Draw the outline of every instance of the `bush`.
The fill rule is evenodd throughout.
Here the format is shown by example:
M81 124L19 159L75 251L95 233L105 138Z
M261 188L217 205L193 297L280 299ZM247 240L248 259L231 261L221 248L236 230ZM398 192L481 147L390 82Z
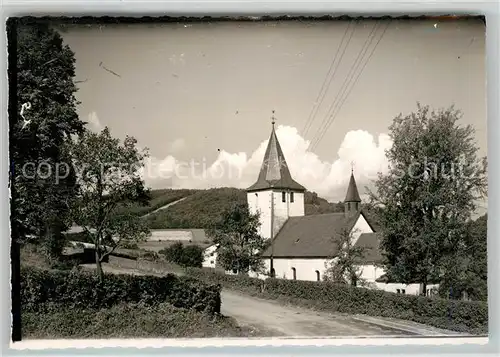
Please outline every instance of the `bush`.
M226 275L211 269L186 269L188 275L212 284L219 284L225 287L260 296L276 299L292 299L294 303L322 310L353 314L360 314L409 320L438 327L457 331L478 334L488 333L488 311L486 302L451 300L418 296L396 294L379 290L373 290L325 282L298 281L279 279L269 279L263 280L246 276Z
M178 242L166 248L161 250L159 253L164 255L166 260L173 263L177 264L183 267L194 267L201 268L203 261L203 248L196 245L188 245L184 246L181 242Z
M141 303L147 305L154 305L160 303L170 303L172 306L206 312L210 314L220 313L220 286L214 285L207 285L191 277L178 277L172 274L161 277L151 276L116 275L105 275L104 281L99 281L96 274L77 271L50 271L31 268L23 268L21 274L21 297L23 310L36 312L54 308L61 305L68 308L85 309L93 309L108 308L119 303Z
M23 338L40 339L50 339L71 338L75 339L88 338L176 338L188 337L192 338L211 337L247 337L254 332L238 326L232 318L221 316L211 316L190 310L175 308L168 304L160 304L156 306L144 306L136 304L120 304L107 309L103 309L95 311L89 310L77 310L64 307L50 312L22 312L23 332Z

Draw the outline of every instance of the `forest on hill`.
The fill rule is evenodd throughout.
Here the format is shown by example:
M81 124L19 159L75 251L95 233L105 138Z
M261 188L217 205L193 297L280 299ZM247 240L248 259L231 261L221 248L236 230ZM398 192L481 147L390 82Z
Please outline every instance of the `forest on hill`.
M216 188L201 190L179 190L171 189L155 190L151 191L151 199L148 206L133 208L134 212L140 215L149 214L146 218L151 229L184 228L209 228L213 223L218 221L222 212L223 212L233 204L239 202L245 203L247 199L245 190L241 189L227 188ZM325 199L320 197L314 192L305 191L305 214L309 215L339 212L343 212L344 207L342 202L334 203L329 202ZM183 200L164 210L158 210L158 208L183 198ZM370 207L363 207L367 214L371 212Z

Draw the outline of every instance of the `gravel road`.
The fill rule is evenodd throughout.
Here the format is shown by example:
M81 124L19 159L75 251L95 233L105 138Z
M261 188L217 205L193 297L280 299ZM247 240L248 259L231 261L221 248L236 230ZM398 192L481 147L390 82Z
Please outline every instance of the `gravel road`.
M241 326L252 326L258 329L262 329L275 336L339 336L412 335L412 333L404 332L356 320L349 316L337 315L301 308L281 305L277 302L247 296L231 291L224 290L221 295L222 301L221 311L224 315L233 317Z
M373 317L320 312L300 307L283 305L276 301L261 299L224 289L221 294L222 303L221 308L221 313L226 316L231 316L242 326L253 328L261 332L263 336L324 337L332 336L343 337L382 336L401 336L424 335L430 336L457 335L457 333L407 321L385 319ZM141 271L133 268L135 262L129 266L125 265L119 257L121 267L114 264L103 264L103 270L109 273L120 274L149 275L160 275L162 274ZM95 265L88 264L86 268L95 269Z

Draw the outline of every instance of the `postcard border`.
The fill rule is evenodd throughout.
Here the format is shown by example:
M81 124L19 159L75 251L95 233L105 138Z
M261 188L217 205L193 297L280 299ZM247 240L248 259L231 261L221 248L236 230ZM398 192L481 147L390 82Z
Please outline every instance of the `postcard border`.
M407 3L371 1L357 2L332 1L312 2L293 2L277 1L271 2L227 1L223 2L199 1L176 2L118 1L51 1L31 3L27 1L4 1L2 9L2 26L5 35L5 21L9 16L30 15L97 15L119 16L167 14L174 16L200 16L208 14L215 17L237 15L249 16L270 15L305 15L310 16L328 14L368 15L372 16L383 15L462 14L485 15L487 26L486 40L487 46L487 84L488 98L487 107L488 117L489 189L488 216L499 217L499 160L490 159L500 152L500 141L495 136L499 136L499 103L500 93L498 89L499 73L499 4L495 1L436 1L432 3L425 1ZM48 341L44 350L22 350L10 348L10 294L1 294L3 317L2 321L3 353L11 355L31 355L106 354L136 354L164 353L180 355L197 354L295 354L320 354L327 353L364 354L368 352L388 354L412 352L411 348L402 349L396 344L382 346L377 339L364 339L370 346L338 345L339 339L334 339L330 345L325 346L317 340L299 340L302 345L293 347L290 340L278 340L285 343L279 348L272 341L262 347L258 340L254 347L229 346L219 348L232 339L214 339L214 347L200 347L128 348L114 348L53 350L53 342ZM489 340L487 344L467 345L445 344L419 344L419 353L425 354L436 353L491 353L500 351L498 334L499 310L494 302L499 301L498 273L499 267L500 243L495 239L500 233L499 220L488 219L488 300L490 321L489 326ZM4 84L1 99L4 110L1 123L1 167L2 195L9 198L8 181L8 138L7 105L8 101L7 80ZM2 272L3 291L10 291L10 253L9 202L5 198L1 204L1 227L3 231L2 250L4 257L1 261L5 268ZM2 68L6 74L6 50ZM98 346L99 342L88 340L89 345ZM6 49L6 35L2 39Z

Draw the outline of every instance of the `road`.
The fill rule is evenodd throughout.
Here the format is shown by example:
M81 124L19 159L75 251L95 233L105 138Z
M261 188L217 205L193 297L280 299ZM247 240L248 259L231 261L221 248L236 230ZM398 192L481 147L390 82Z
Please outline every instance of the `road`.
M424 335L428 336L459 335L457 333L407 321L388 319L358 315L351 315L335 313L320 312L301 307L283 305L276 301L262 299L246 295L230 290L224 289L221 294L221 313L226 316L233 317L239 325L253 328L261 332L263 336L324 337L333 336L344 337L381 336L401 336ZM103 270L108 273L121 274L150 275L164 275L157 273L148 272L134 269L135 262L124 265L122 261L120 266L113 264L103 264ZM86 268L95 269L95 265L89 264Z
M349 316L325 313L297 307L284 306L276 302L243 295L232 291L224 290L221 295L222 300L221 313L234 318L241 326L250 326L266 331L275 336L351 336L412 335L412 333L405 332L358 321Z

